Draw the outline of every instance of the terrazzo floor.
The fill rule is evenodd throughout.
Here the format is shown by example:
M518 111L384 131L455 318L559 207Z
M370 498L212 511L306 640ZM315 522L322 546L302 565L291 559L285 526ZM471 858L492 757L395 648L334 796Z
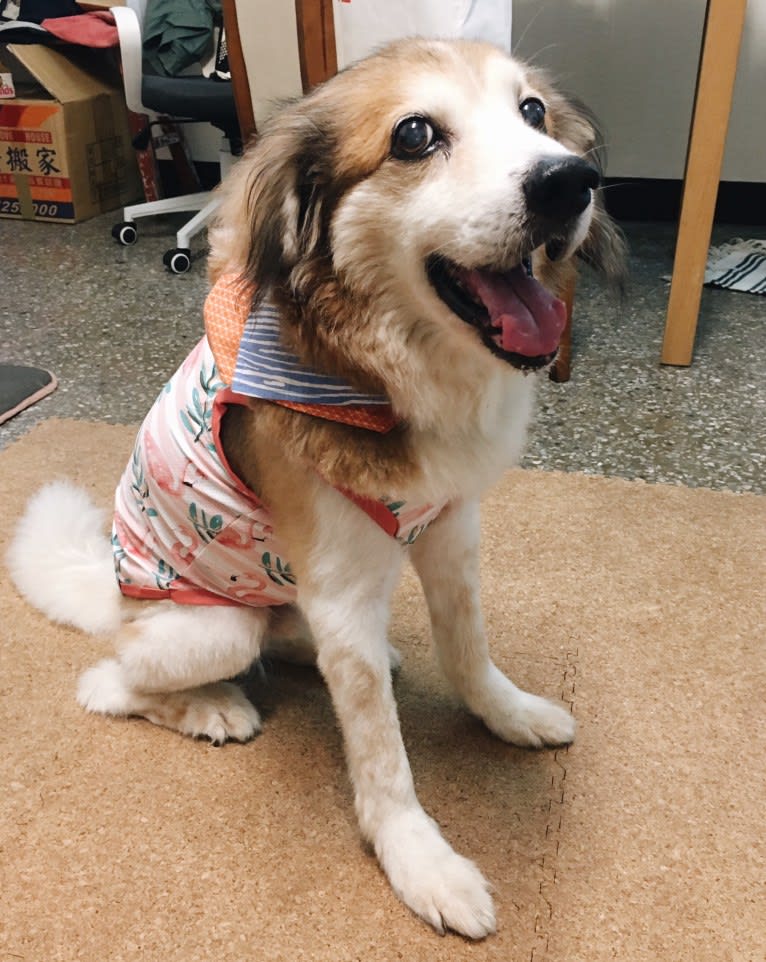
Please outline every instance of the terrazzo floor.
M689 369L662 367L658 361L661 342L675 236L672 224L626 224L631 252L631 282L627 300L619 305L588 276L579 285L575 306L573 379L561 386L541 376L538 409L524 461L525 466L762 493L766 490L766 297L715 290L704 291L694 363ZM0 361L41 366L54 372L60 385L52 395L0 427L0 447L5 446L48 417L74 417L118 423L138 423L166 379L202 333L201 311L207 285L202 246L190 273L178 277L165 272L161 254L174 244L171 218L142 223L140 241L132 248L120 248L109 235L116 216L109 214L72 227L0 220ZM764 236L766 230L717 228L713 236L716 244L735 236Z

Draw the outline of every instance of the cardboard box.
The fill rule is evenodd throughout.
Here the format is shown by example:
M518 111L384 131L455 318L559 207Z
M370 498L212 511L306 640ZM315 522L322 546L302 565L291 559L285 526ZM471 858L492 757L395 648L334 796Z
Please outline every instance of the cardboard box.
M39 45L9 44L3 52L4 68L13 73L17 97L0 101L0 217L67 223L73 223L122 206L140 197L141 191L135 152L132 146L123 94L119 87L56 50ZM88 54L88 65L98 63L98 53Z

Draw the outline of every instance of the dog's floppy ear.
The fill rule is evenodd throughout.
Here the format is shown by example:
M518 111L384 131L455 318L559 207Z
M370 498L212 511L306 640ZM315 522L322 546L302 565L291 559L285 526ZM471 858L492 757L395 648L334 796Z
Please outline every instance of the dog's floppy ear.
M234 167L220 189L221 203L211 235L210 273L214 281L221 273L236 272L255 284L259 291L286 280L295 264L315 252L323 240L323 202L331 151L328 137L312 112L310 98L285 107L265 128Z
M628 271L627 266L627 246L623 233L606 211L600 194L596 194L591 224L587 235L578 252L578 256L601 275L623 295L627 284Z

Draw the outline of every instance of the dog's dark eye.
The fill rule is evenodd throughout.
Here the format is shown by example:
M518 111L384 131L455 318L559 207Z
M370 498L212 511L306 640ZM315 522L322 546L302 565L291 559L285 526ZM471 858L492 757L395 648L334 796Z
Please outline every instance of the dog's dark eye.
M398 159L407 160L419 159L430 152L437 140L433 126L424 118L419 116L412 116L400 121L395 128L392 137L392 155Z
M543 103L539 99L531 97L524 100L519 107L522 117L527 124L536 129L542 129L544 124L546 109Z

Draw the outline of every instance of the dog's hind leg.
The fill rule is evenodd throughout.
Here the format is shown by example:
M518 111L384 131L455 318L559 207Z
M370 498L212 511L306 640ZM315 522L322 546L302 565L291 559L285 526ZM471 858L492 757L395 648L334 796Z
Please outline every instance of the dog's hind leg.
M77 696L80 704L89 711L118 716L141 716L155 723L195 737L206 737L218 745L227 740L247 741L261 729L260 717L239 686L225 680L245 671L259 655L269 616L269 609L221 606L182 606L169 602L149 602L135 619L124 624L117 635L118 657L105 660L86 671L79 680Z
M478 506L471 503L451 505L421 536L413 546L411 558L422 583L431 616L432 630L439 660L448 679L471 711L483 720L487 727L501 738L514 744L533 747L567 744L573 740L576 725L572 715L562 706L519 689L497 668L490 658L479 603L479 525Z

